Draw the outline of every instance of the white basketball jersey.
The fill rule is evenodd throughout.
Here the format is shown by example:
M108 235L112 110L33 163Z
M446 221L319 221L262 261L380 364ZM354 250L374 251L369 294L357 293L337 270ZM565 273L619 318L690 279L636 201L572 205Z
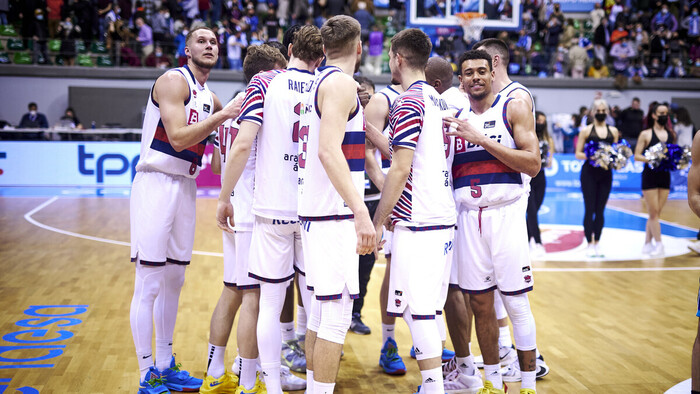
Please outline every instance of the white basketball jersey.
M404 189L392 213L392 221L397 225L405 226L413 230L434 229L450 227L456 223L455 204L450 183L450 173L447 161L446 142L450 140L445 137L442 120L442 112L448 109L447 104L434 89L424 81L416 81L398 98L390 112L390 144L392 151L398 147L415 150L412 166Z
M456 87L451 87L442 93L441 96L446 102L449 108L449 109L458 111L466 108L466 109L470 108L469 100L466 94L462 92Z
M179 152L174 149L170 143L162 121L158 104L153 98L153 87L147 104L142 131L140 158L136 167L136 171L155 171L173 175L179 175L191 178L196 178L201 168L203 155L206 144L206 139L195 145ZM188 125L202 121L210 115L214 109L213 97L206 84L202 86L197 82L187 65L166 72L180 73L188 83L189 91L189 97L184 101L186 119Z
M230 200L234 209L235 231L252 231L254 220L254 216L251 211L255 182L256 152L257 138L251 148L251 152L244 169L231 195ZM220 153L222 179L225 175L226 162L231 148L239 130L237 122L233 119L229 119L217 129L214 145ZM233 100L237 99L245 94L241 92Z
M457 203L469 209L506 204L515 201L528 192L529 188L522 173L515 171L504 164L487 151L483 147L466 142L458 137L455 141L455 153L452 171L454 182L455 198ZM513 100L497 94L491 107L482 114L478 115L468 110L461 111L458 115L459 119L468 120L470 124L490 138L509 148L516 148L511 129L507 119L507 104Z
M299 134L299 187L298 214L300 220L335 220L350 219L354 217L352 212L333 186L318 156L321 113L317 103L319 85L332 73L343 72L340 68L333 66L317 68L315 78L305 96L305 106L301 112L301 126ZM355 112L349 116L342 145L342 149L351 173L353 183L358 194L363 197L364 191L364 172L365 146L364 115L358 98Z
M526 92L530 97L533 116L533 122L535 115L535 104L534 99L530 91L523 85L516 81L512 81L512 82L502 89L498 94L504 97L504 98L511 97L511 93L517 90L522 90Z
M395 101L399 96L400 94L390 85L379 91L376 93L382 95L386 98L388 105L390 111ZM377 149L375 152L375 158L379 164L384 174L388 173L391 163L390 158L383 156L381 152ZM388 138L390 131L389 122L387 121L383 130L384 136Z
M250 121L262 126L258 133L257 158L255 173L256 184L253 201L253 214L271 219L298 220L297 209L298 165L298 144L303 91L309 87L314 77L314 73L304 70L289 69L285 70L274 70L257 74L250 82L246 91L246 98L242 106L239 122Z

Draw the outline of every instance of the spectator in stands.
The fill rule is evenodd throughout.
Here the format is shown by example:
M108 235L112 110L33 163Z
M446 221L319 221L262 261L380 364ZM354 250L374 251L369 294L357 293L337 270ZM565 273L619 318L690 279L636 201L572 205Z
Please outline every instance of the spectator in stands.
M538 29L537 22L530 10L528 10L523 13L522 18L522 27L526 32L528 36L533 37L538 33Z
M327 0L328 7L327 8L327 17L330 18L334 16L339 15L347 14L347 6L348 8L347 0Z
M578 44L580 39L574 38L571 41L571 46L568 53L570 68L571 66L571 78L583 78L588 64L589 59L588 54L585 48L579 45Z
M153 16L152 23L152 29L153 39L156 44L165 45L173 42L173 36L172 23L170 17L170 12L167 6L162 5L157 13Z
M61 8L64 2L63 0L47 0L46 5L48 29L48 33L50 38L55 38L57 34L58 27L61 21ZM0 4L4 1L6 4L8 0L0 0ZM1 10L2 6L0 6L0 13L2 12Z
M75 40L80 36L81 27L73 24L71 17L66 17L63 22L59 25L58 32L58 36L61 38L60 55L65 65L73 67L77 53L76 44Z
M532 38L528 35L527 31L525 28L521 29L519 34L519 38L515 45L516 45L516 47L520 48L525 52L529 52L532 46Z
M199 17L199 0L180 0L180 3L183 9L184 16L187 23L189 26L193 20Z
M562 24L558 18L553 14L552 14L549 19L546 26L545 37L545 48L546 56L549 60L556 49L559 43L559 37L563 30Z
M640 58L637 58L634 63L629 69L627 75L630 78L636 83L638 84L644 79L648 77L649 71Z
M29 112L23 115L17 128L48 128L49 126L46 116L42 113L39 113L37 104L34 102L30 102L28 105ZM24 138L34 140L43 139L44 131L36 133L29 133L23 134Z
M75 16L74 23L80 27L81 34L81 38L86 41L92 41L94 36L93 31L93 21L97 23L97 11L90 0L76 0L71 6L71 10Z
M187 63L187 57L185 53L186 35L187 37L188 32L187 28L183 28L180 32L175 39L176 52L178 64L179 68L180 67Z
M617 24L617 20L618 14L619 14L623 11L624 7L623 3L622 5L622 0L615 0L615 1L611 8L610 7L609 18L610 24L614 26Z
M364 43L368 40L371 27L374 24L375 20L374 16L367 10L367 3L364 1L359 1L357 4L357 9L352 16L360 23L361 29L361 38Z
M276 15L276 9L272 3L268 7L267 14L263 18L262 22L264 26L264 36L267 40L278 41L279 39L278 34L279 36L280 27L279 20Z
M670 63L666 69L663 76L665 78L681 78L685 77L686 73L685 69L680 58L675 57L671 59Z
M151 27L147 25L142 17L138 17L135 21L135 24L139 31L136 40L140 43L141 47L141 54L144 58L149 55L153 52L154 48L153 41L153 33Z
M45 15L43 9L36 9L34 18L29 27L30 36L37 46L36 50L38 55L37 63L42 64L48 64L47 49L48 27Z
M651 62L648 68L648 74L649 78L659 78L663 76L665 70L662 65L659 58L657 57L652 57Z
M204 23L208 25L210 24L209 19L211 7L210 1L208 0L198 0L198 8L200 17L204 22ZM212 22L216 22L214 21L212 20Z
M689 71L688 76L694 78L700 78L700 58L699 58L695 60L695 62L690 67Z
M597 29L601 22L605 17L605 12L602 8L600 3L595 3L594 5L594 9L590 11L589 16L592 25L592 29L595 30Z
M627 30L625 30L622 22L617 22L616 25L616 29L612 32L610 34L610 41L611 45L613 45L619 42L622 38L626 38L629 34Z
M610 74L607 66L603 63L601 59L595 58L592 66L588 70L587 76L595 79L606 78L610 76Z
M604 63L607 55L610 44L610 34L607 28L608 22L607 18L603 18L598 26L595 31L594 36L594 48L595 58L599 59Z
M564 46L560 46L557 51L554 55L552 60L552 64L550 68L552 72L552 76L555 78L561 78L566 77L569 71L568 56L568 52Z
M233 70L242 70L242 52L243 48L247 47L247 40L240 30L236 29L234 33L228 38L227 47L227 52L229 64L229 68Z
M610 55L613 60L613 67L616 75L626 75L628 67L629 67L633 58L637 55L634 47L630 45L626 36L623 36L621 40L613 45L610 51Z
M156 45L154 51L146 57L145 62L145 67L155 67L165 69L172 67L172 62L169 56L163 53L163 49L160 45Z
M662 26L652 34L650 41L650 57L659 59L661 63L665 63L667 59L667 36L666 31L664 26Z
M243 19L243 21L248 27L248 32L254 32L258 30L259 19L255 13L255 9L252 3L249 3L246 11L246 15Z
M8 25L8 14L10 10L9 4L9 0L0 0L0 25Z
M696 130L688 111L685 107L679 107L674 111L676 119L676 122L674 126L674 130L677 136L676 143L680 146L691 146L693 137L693 132Z
M700 37L696 37L692 43L689 52L689 58L691 62L694 62L700 59Z
M669 12L669 5L665 3L661 6L661 10L652 18L651 24L652 32L658 31L662 25L667 31L676 32L678 28L678 23L674 15Z
M700 16L698 12L698 6L692 8L690 15L684 18L681 23L681 27L687 31L686 36L691 39L696 38L700 36Z
M627 140L630 144L634 152L637 140L643 128L644 113L641 107L640 99L635 96L632 100L631 105L620 113L616 126L620 132L621 137Z

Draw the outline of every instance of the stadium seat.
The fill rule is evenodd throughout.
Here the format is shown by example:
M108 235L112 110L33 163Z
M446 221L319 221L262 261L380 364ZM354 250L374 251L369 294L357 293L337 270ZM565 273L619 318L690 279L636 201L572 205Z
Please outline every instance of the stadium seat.
M61 45L61 41L57 39L53 39L48 41L48 45L49 51L54 52L60 52Z
M13 56L13 63L15 64L19 64L26 65L33 64L33 60L31 54L26 52L15 52Z
M19 36L18 35L16 31L12 25L0 25L0 36L15 37Z
M59 54L55 58L55 64L61 66L65 65L65 62L63 56Z
M10 58L7 52L0 52L0 64L9 64L10 62Z
M97 59L97 66L100 67L112 67L114 66L114 62L112 60L109 56L98 56Z
M93 41L90 47L90 52L94 54L105 54L108 52L104 43L97 41Z
M87 47L84 41L80 40L76 40L75 45L76 45L76 49L79 54L83 54L87 53Z
M26 49L24 42L24 40L20 38L9 38L7 42L7 48L8 50L17 51L22 51Z
M94 64L90 56L86 54L78 54L76 61L76 64L80 66L87 67L94 67Z

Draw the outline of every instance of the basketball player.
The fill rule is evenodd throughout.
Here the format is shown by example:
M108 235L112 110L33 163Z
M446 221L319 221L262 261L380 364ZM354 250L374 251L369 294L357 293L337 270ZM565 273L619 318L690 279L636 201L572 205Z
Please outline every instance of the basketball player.
M299 185L298 214L302 224L302 242L307 272L307 284L313 291L306 341L307 369L307 393L324 394L333 392L338 371L342 346L350 324L353 301L359 294L358 271L358 255L370 253L376 249L375 234L367 209L363 202L364 180L364 117L357 93L357 84L351 75L359 69L362 51L359 23L353 18L341 15L328 19L320 29L327 66L318 68L311 86L307 87L299 138Z
M473 48L486 51L492 58L492 62L495 78L491 89L504 97L510 97L523 100L529 107L533 115L533 123L535 123L536 112L533 95L524 85L516 81L512 81L508 75L509 55L508 47L501 39L490 38L477 42ZM499 356L501 360L501 365L506 366L508 370L504 372L504 381L515 382L520 380L517 355L514 351L508 324L507 313L500 295L497 291L494 295L495 307L499 325ZM537 360L537 379L549 374L549 368L537 348L536 352ZM483 368L483 359L478 356L477 365ZM526 174L524 179L529 186L530 179Z
M700 132L697 132L693 140L692 147L692 160L688 175L688 202L691 209L696 215L700 217ZM700 394L700 319L698 321L698 327L696 336L692 351L691 394ZM700 290L698 291L698 310L696 316L700 318Z
M297 269L304 272L299 223L297 219L297 185L299 125L299 116L302 110L302 93L311 83L314 71L323 59L322 42L318 29L312 26L305 26L296 33L287 70L274 70L256 75L248 86L239 118L240 128L238 135L232 146L217 210L217 218L220 227L227 228L227 219L234 221L234 212L228 198L245 167L252 145L256 142L255 184L252 209L255 219L250 250L249 276L260 282L260 304L257 329L258 343L262 370L268 394L282 394L280 378L281 330L279 321L288 283L294 276L294 262L299 265ZM245 386L244 393L257 392L249 390L253 387ZM309 294L307 290L302 292L302 296Z
M460 56L461 82L470 102L470 111L461 111L457 116L444 119L452 130L446 134L456 136L453 174L456 200L459 205L457 227L455 263L459 264L459 286L469 293L478 339L483 356L486 379L484 390L493 393L504 393L500 367L496 314L494 308L494 290L498 290L504 297L504 303L513 323L522 374L522 393L535 393L535 326L526 292L532 290L532 272L529 259L525 215L528 193L526 176L535 176L540 170L540 153L530 109L524 101L493 94L492 86L495 75L492 66L492 57L483 50L471 50Z
M180 369L172 354L172 345L179 298L185 275L185 268L190 262L194 239L196 187L195 179L200 169L207 136L227 119L238 116L240 102L231 103L222 109L220 101L207 87L206 82L218 58L217 36L210 28L200 27L187 34L185 52L188 59L186 66L168 71L158 78L151 90L144 121L140 156L132 188L130 204L131 234L131 259L135 264L135 285L130 314L131 327L139 365L141 382L139 393L162 393L169 389L197 391L203 382ZM154 367L151 344L154 320L156 328L156 358Z
M403 316L410 329L422 379L419 393L444 393L441 365L442 344L435 316L444 306L450 266L455 218L455 207L449 180L449 169L446 158L445 139L443 135L441 111L448 110L447 105L435 90L425 82L425 69L432 47L429 37L418 29L406 29L392 37L389 54L392 76L406 90L397 99L391 109L390 118L391 163L374 220L375 229L380 240L383 223L390 214L394 227L391 276L389 294L393 300L388 306L388 315Z
M210 330L207 373L200 389L200 393L218 393L235 392L239 385L239 381L243 381L250 387L256 383L256 370L255 365L258 354L255 326L257 319L259 283L248 276L248 258L254 218L251 209L253 197L255 166L255 151L247 158L246 167L230 198L238 213L234 234L223 231L224 259L224 288L212 316ZM278 51L271 46L262 45L250 47L243 64L244 76L247 83L258 72L286 67L286 61ZM238 133L238 124L234 119L230 119L218 128L215 143L216 148L212 162L212 172L220 174L230 156L230 148ZM237 340L240 358L234 369L247 374L240 377L225 370L224 361L225 349L238 308L242 308L237 331ZM242 101L245 95L242 91L235 99ZM253 369L247 368L249 360L252 360Z

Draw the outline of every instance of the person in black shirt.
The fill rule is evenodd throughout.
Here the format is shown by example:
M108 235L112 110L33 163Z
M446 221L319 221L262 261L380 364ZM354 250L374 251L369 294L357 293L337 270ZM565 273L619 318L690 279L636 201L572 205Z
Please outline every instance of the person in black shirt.
M622 111L618 118L617 126L621 133L621 137L628 141L633 151L634 151L638 137L643 127L644 112L640 108L640 98L634 97L632 101L631 106Z

